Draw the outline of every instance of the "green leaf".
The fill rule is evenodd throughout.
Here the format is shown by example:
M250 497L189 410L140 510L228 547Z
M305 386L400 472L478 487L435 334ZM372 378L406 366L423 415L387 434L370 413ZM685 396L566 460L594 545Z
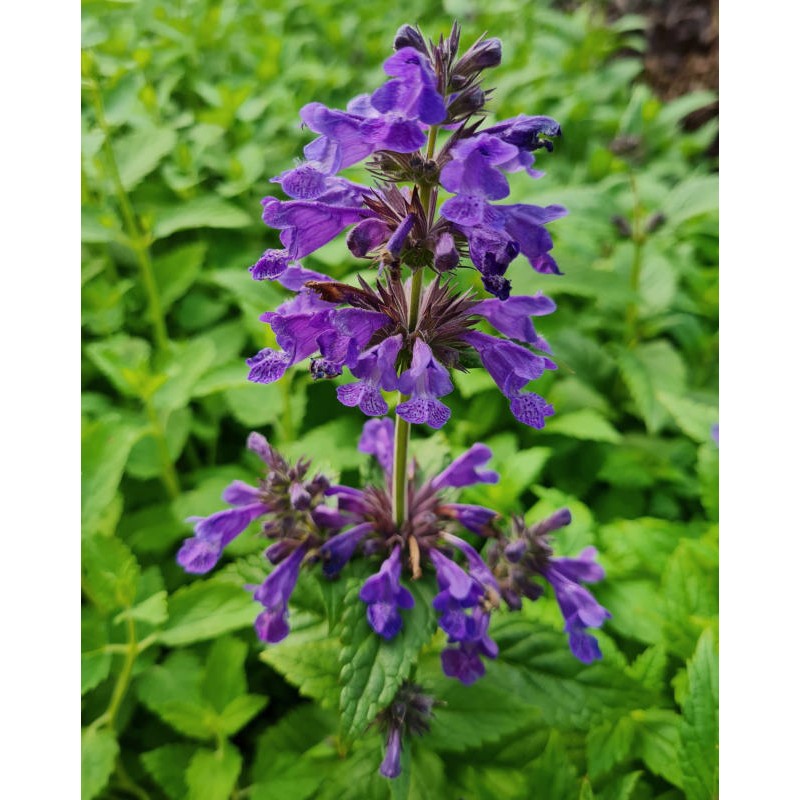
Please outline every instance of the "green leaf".
M141 180L155 169L164 157L173 150L177 141L176 133L170 128L149 128L132 132L122 137L117 138L114 144L114 152L123 186L128 191L134 188Z
M153 208L151 212L156 221L153 230L154 239L165 238L180 230L192 230L205 227L220 229L240 229L252 224L255 219L235 205L210 194L185 201L177 205L160 208Z
M137 693L142 703L178 731L193 738L211 739L217 731L217 716L215 711L200 695L199 687L203 672L201 663L194 653L185 650L173 652L162 664L151 666L137 681Z
M420 650L431 639L435 626L435 618L432 606L433 588L421 580L412 583L410 588L415 600L414 607L403 612L403 628L399 634L388 641L377 635L371 628L367 619L365 604L357 598L362 583L354 581L345 598L345 611L343 619L340 681L342 685L340 705L343 736L351 740L359 736L380 710L390 703L401 683L407 678Z
M581 782L579 791L578 800L595 800L595 795L588 777L584 777Z
M140 397L149 376L149 365L151 346L146 340L123 335L118 335L102 341L93 342L85 347L86 354L90 360L105 376L120 393L126 396Z
M165 369L163 382L155 392L152 399L154 408L163 414L183 408L187 405L199 380L213 363L216 352L213 342L205 338L197 338L189 343L171 346L170 359Z
M246 380L246 368L239 364L239 385L224 391L225 400L229 410L236 420L246 427L257 428L276 422L282 417L284 399L280 385L276 383L270 384L255 384Z
M406 742L405 750L410 752L412 756L407 767L403 767L410 777L409 797L413 800L438 800L447 795L448 783L445 773L445 765L441 758L431 751L425 746L424 739Z
M201 749L193 756L186 773L186 782L189 790L187 796L188 800L229 800L241 770L242 758L238 750L232 745L226 742L223 746L215 751Z
M532 762L526 767L526 773L529 778L530 786L547 787L547 800L574 800L578 793L577 778L577 771L568 756L562 737L557 731L553 731L543 755Z
M224 637L214 641L205 660L206 664L201 689L203 695L217 711L221 711L233 700L247 692L247 686L244 665L248 649L244 641L231 637Z
M666 649L660 644L646 649L637 657L627 670L630 675L646 686L656 691L664 688L665 684L668 657Z
M635 771L624 776L611 783L600 795L600 800L630 800L638 783L639 779L643 773L642 771Z
M538 710L502 684L492 663L487 662L487 673L478 686L465 686L453 679L442 675L438 647L436 654L423 660L420 665L420 673L423 683L443 705L435 709L430 731L424 738L425 746L440 752L459 752L484 746L526 726L539 717Z
M679 429L691 438L700 443L710 442L711 438L711 427L719 418L719 411L718 407L696 402L684 396L680 396L667 391L661 390L656 393L657 400L669 411Z
M97 530L103 514L114 499L131 449L146 431L146 426L122 420L117 417L107 417L87 426L84 431L81 444L81 464L82 468L81 481L82 523L85 533L91 533Z
M127 610L120 613L114 620L115 623L120 623L126 617L134 620L148 623L155 626L163 624L167 619L167 592L162 590L157 592L140 603Z
M141 760L146 771L163 790L170 800L184 800L187 794L188 789L185 778L185 773L192 758L196 751L196 747L186 744L169 744L141 754Z
M292 613L290 617L291 635L285 640L262 651L260 658L281 674L305 696L317 700L324 709L336 709L339 697L339 643L329 633L329 625L317 617L307 613Z
M82 585L84 592L101 611L110 611L131 606L135 598L140 575L140 567L135 557L128 547L118 539L95 536L84 540L82 548Z
M637 751L648 768L654 773L660 776L682 789L683 781L679 755L680 737L680 716L673 711L656 709L650 709L643 711L635 711L631 715L637 726Z
M547 425L547 433L558 433L582 440L601 441L615 443L621 441L621 436L607 420L597 411L590 409L586 409L562 415L556 415Z
M622 376L630 392L639 413L650 433L657 433L667 422L668 414L657 398L658 392L663 391L669 392L682 391L686 382L686 368L680 356L668 342L661 340L642 344L634 350L619 351L618 361Z
M100 794L107 784L112 773L119 751L119 747L114 733L107 729L86 729L82 732L81 741L81 800L92 800Z
M686 658L692 654L697 638L706 627L717 622L719 580L718 571L718 551L715 539L711 535L702 539L681 541L665 567L662 589L665 618L663 630L665 644L671 652Z
M109 676L112 658L111 654L101 651L108 643L106 623L95 608L84 605L81 609L81 643L82 647L81 662L81 695L94 688Z
M614 721L603 722L599 726L592 728L587 737L586 747L589 777L594 780L608 773L615 767L628 759L632 751L636 729L630 716L626 715Z
M153 272L161 301L161 308L166 313L174 302L184 296L200 274L208 249L208 243L200 241L181 245L173 248L163 255L153 257Z
M707 214L716 216L719 206L719 183L718 176L712 175L699 175L679 182L662 203L661 211L665 214L669 226L674 227L694 217Z
M709 518L715 521L719 519L719 451L716 444L709 443L698 448L697 471L700 487L700 497Z
M261 608L241 586L211 579L206 581L197 581L176 591L168 600L169 622L165 630L159 634L160 641L173 647L214 638L222 634L252 625Z
M235 734L260 712L267 704L269 698L259 695L245 694L237 697L230 701L219 715L219 732L225 736L231 736Z
M707 628L700 637L693 655L687 664L688 692L683 705L684 714L680 728L680 762L683 772L684 788L688 800L702 800L719 797L719 672L717 648L713 631Z
M655 698L654 693L635 681L621 669L603 660L587 666L575 658L569 650L566 635L561 631L530 620L505 617L492 624L492 636L500 646L497 664L498 676L511 690L517 692L520 701L538 707L546 724L588 730L593 724L624 715L631 710L648 706Z
M159 477L163 473L164 467L159 444L151 428L149 432L141 437L132 448L125 469L127 474L139 479L145 480ZM192 416L191 410L187 408L180 408L169 414L164 427L164 431L168 453L173 463L177 460L186 444L189 435Z

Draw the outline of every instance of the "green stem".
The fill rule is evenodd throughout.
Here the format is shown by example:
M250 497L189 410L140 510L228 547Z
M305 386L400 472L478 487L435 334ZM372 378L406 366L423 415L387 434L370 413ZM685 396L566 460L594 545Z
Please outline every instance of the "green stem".
M110 174L123 218L130 244L135 254L147 300L153 331L154 340L158 349L162 352L168 350L169 340L157 285L148 246L127 193L121 179L118 166L111 142L111 130L106 119L99 84L92 80L92 89L93 103L98 124L104 135L103 145Z
M393 463L393 518L398 527L405 521L407 504L407 488L408 454L410 438L410 424L396 415ZM423 268L418 268L412 273L411 290L409 301L408 329L411 333L417 327L423 278ZM425 214L430 217L432 185L425 184L420 187L420 198ZM438 130L436 125L430 129L427 146L426 157L429 160L433 158ZM399 403L407 401L411 396L400 394Z
M116 717L130 681L134 664L139 652L136 636L134 619L127 617L128 647L122 669L117 679L108 708L102 716L104 723L113 729Z
M630 277L630 287L635 296L628 305L626 312L626 325L628 346L633 348L638 338L638 297L643 261L643 250L646 236L642 226L642 213L635 176L631 171L629 178L633 197L632 230L631 238L634 249Z
M148 398L144 402L147 414L151 424L152 433L155 440L161 465L161 479L171 499L176 499L181 493L180 483L168 446L165 429L162 425L157 412Z

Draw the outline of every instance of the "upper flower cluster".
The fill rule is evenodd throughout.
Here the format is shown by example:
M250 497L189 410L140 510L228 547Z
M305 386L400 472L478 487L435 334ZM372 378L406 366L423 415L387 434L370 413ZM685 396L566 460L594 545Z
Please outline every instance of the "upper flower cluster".
M389 409L381 392L398 390L403 396L397 412L407 422L442 427L451 413L440 399L452 391L450 369L466 369L480 360L509 399L512 412L522 422L540 429L554 409L538 395L521 391L556 363L535 350L550 353L546 341L534 331L530 317L552 312L556 305L543 295L510 298L509 264L521 253L538 273L561 273L550 253L553 243L544 225L566 213L564 207L497 203L511 193L506 175L521 170L535 178L544 174L534 169L534 151L553 148L549 137L561 135L559 124L549 117L521 115L482 129L487 95L479 83L483 70L501 62L500 40L482 38L459 57L459 28L437 44L426 43L417 29L403 25L395 40L396 52L383 64L389 80L370 95L358 95L341 111L314 102L301 109L302 122L318 136L304 148L304 161L274 178L291 200L263 199L264 223L279 230L282 248L267 250L250 269L254 279L277 280L297 295L263 318L273 329L279 349L265 348L248 360L251 381L270 382L281 377L287 368L310 356L314 378L334 377L347 368L358 381L338 388L339 401L376 417ZM379 268L376 283L350 286L304 268L300 261L349 228L347 244L354 257L369 260ZM491 299L457 292L447 275L471 262ZM357 184L337 174L368 157L368 167L378 180L373 187ZM424 270L440 276L421 292ZM508 339L476 329L485 322ZM436 152L438 134L450 134ZM453 195L439 205L440 189ZM403 279L403 265L411 270L411 278Z
M419 479L412 464L407 477L408 513L398 524L391 513L393 422L388 418L367 421L358 448L374 457L383 470L386 484L359 489L331 483L321 474L307 480L309 464L302 461L291 467L259 434L250 434L247 446L262 458L268 471L257 487L236 480L222 495L233 507L195 521L195 535L184 542L177 559L188 572L205 573L217 563L225 546L259 517L267 518L261 532L272 541L265 555L275 567L253 594L264 607L254 625L262 640L274 644L289 635L288 604L302 567L319 564L325 577L334 579L354 556L382 558L377 572L365 581L359 593L372 629L384 639L392 639L403 629L403 615L415 606L414 596L401 581L405 569L413 581L428 572L435 576L439 591L432 603L448 643L441 656L443 672L469 685L486 672L482 658L495 658L499 649L489 635L490 615L504 602L512 611L521 608L521 596L536 599L543 591L534 581L539 578L551 583L564 616L572 653L587 663L601 656L596 640L585 629L599 626L609 615L580 583L601 580L603 569L593 561L595 553L589 548L576 559L552 557L548 535L571 520L565 509L530 529L517 519L508 538L498 530L499 514L488 507L454 502L447 494L480 483L497 483L499 474L484 467L492 455L487 445L475 444L434 477ZM488 541L485 560L464 537L471 534Z

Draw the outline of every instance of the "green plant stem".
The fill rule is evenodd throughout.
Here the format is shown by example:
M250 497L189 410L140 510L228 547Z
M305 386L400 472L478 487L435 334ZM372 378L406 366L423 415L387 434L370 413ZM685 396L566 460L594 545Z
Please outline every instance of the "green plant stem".
M399 526L404 522L407 508L407 490L408 454L410 438L410 424L395 414L395 433L393 463L393 492L392 496L394 521ZM412 273L411 290L409 302L408 331L412 331L417 327L423 278L423 268L418 268ZM426 215L430 217L432 185L424 184L420 189L420 199ZM426 157L429 160L433 158L438 130L436 125L430 129L427 146ZM411 396L400 394L399 403L407 401Z
M646 235L642 226L642 211L636 181L632 171L629 177L633 197L632 228L631 238L634 249L630 277L630 287L635 296L628 305L626 311L626 326L628 347L634 347L638 339L638 298L643 260L643 252Z
M135 623L129 616L126 621L128 637L128 647L122 669L117 679L108 708L102 716L104 723L113 730L117 714L130 682L134 663L140 651L136 640Z
M158 350L163 352L168 349L169 341L165 321L148 246L127 193L121 179L118 166L111 142L111 130L106 119L99 84L95 81L91 82L93 101L97 122L104 134L103 146L110 174L123 218L130 245L134 251L140 272L141 281L146 293L150 318L152 324L154 341Z
M180 483L168 446L165 429L162 425L157 412L149 399L145 399L144 403L154 439L155 439L161 466L161 478L167 492L171 499L176 499L181 493Z

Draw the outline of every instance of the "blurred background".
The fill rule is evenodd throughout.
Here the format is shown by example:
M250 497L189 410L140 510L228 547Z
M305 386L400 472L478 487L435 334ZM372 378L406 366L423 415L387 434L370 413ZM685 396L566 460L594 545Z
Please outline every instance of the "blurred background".
M588 668L570 659L554 600L546 597L529 610L531 641L513 639L516 655L466 692L430 670L429 681L448 704L414 752L407 797L530 798L535 787L548 786L546 798L705 798L715 796L718 452L712 428L717 421L718 329L717 6L706 2L533 2L452 0L443 3L407 0L400 10L358 0L142 1L82 3L83 639L83 797L232 798L390 797L388 783L377 776L381 742L376 732L348 751L336 739L338 647L320 616L319 589L299 586L290 639L264 652L251 627L256 608L240 584L264 579L258 538L241 536L213 578L190 578L174 562L177 546L191 531L184 518L221 509L220 492L233 479L253 480L258 467L243 451L248 431L258 430L290 457L304 455L345 482L362 480L368 465L355 446L364 418L335 401L335 382L313 382L300 368L273 386L248 384L244 359L275 340L258 316L285 298L280 286L252 281L246 268L279 239L260 221L260 198L280 191L269 179L293 165L312 136L299 128L298 110L309 101L343 109L350 97L379 87L395 31L402 23L419 23L427 36L439 37L458 19L466 46L485 31L503 41L503 64L486 75L492 121L523 113L553 116L565 131L552 153L536 154L545 178L511 175L513 202L564 204L571 214L549 226L563 276L539 276L518 259L508 272L516 295L542 291L558 302L558 312L537 322L560 366L536 385L557 410L541 433L518 425L489 377L478 371L456 377L452 420L442 432L414 430L412 449L424 469L433 469L477 440L491 445L502 482L461 496L531 521L566 504L575 520L557 541L557 554L572 555L594 544L608 575L594 593L613 615L600 637L605 660ZM339 238L303 265L348 280L359 268ZM347 176L368 182L366 173L354 167Z

